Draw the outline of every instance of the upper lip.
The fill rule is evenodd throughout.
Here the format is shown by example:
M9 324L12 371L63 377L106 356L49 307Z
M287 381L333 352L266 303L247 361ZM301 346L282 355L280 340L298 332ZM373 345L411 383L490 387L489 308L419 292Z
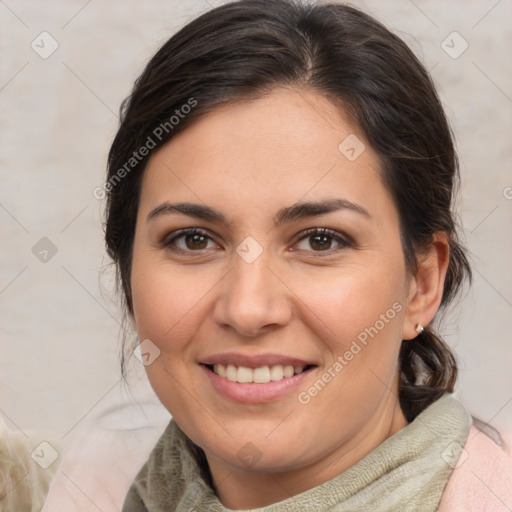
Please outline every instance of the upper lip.
M224 354L218 354L206 357L199 362L205 365L211 365L218 364L240 366L251 368L257 368L265 366L282 365L284 366L291 365L295 367L314 365L313 362L304 360L294 357L278 354L265 354L251 355L239 353L226 353Z

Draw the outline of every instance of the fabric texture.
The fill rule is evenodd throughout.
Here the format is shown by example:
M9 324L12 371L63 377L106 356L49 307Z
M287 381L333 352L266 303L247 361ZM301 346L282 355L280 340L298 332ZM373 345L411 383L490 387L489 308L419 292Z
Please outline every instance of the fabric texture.
M437 510L449 478L461 455L472 424L471 415L453 394L447 394L428 407L403 429L387 439L354 465L333 479L300 494L280 502L254 510L254 512L294 512L298 511L333 512L401 511L432 512ZM172 419L147 461L137 476L126 497L122 512L231 512L220 503L199 466L194 446Z
M455 465L442 497L438 512L512 512L512 458L510 452L503 449L482 431L472 425L464 447Z

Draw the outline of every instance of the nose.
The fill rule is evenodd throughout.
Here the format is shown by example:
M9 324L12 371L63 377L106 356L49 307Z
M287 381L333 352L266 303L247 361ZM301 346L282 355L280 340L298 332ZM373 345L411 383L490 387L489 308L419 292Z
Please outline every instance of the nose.
M240 336L252 338L260 336L270 330L286 325L292 317L292 303L288 294L288 289L276 272L270 268L270 261L263 253L256 261L248 263L237 254L233 255L233 267L223 280L214 308L214 319L216 323L226 329L232 329Z

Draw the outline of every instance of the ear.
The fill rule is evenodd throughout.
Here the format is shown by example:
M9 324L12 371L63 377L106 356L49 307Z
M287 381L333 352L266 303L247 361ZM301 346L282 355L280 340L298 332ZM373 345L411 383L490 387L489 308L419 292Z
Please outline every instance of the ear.
M410 278L408 299L403 326L402 339L407 340L413 339L418 335L416 328L418 324L426 327L433 319L440 306L443 295L444 284L449 262L449 243L445 232L438 232L433 235L432 241L426 250L416 254L418 264L417 273Z

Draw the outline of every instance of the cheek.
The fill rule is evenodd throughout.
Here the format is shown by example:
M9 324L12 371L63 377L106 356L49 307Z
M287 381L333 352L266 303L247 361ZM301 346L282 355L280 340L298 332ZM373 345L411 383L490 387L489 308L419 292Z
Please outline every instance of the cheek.
M191 267L176 269L165 263L157 262L143 254L139 256L135 252L133 261L132 282L132 290L134 310L134 316L139 337L151 339L163 351L175 348L180 344L180 340L184 340L193 335L193 330L194 319L201 308L201 302L205 295L205 291L212 287L212 279L200 273L194 273ZM171 339L174 342L167 347L165 341Z
M197 334L205 315L206 299L205 295L215 284L214 276L209 277L193 271L188 267L177 269L160 261L156 261L153 255L145 255L141 250L142 254L134 253L132 276L132 290L136 328L140 340L148 339L159 348L159 356L145 368L150 384L164 406L177 418L183 418L182 414L200 415L200 411L195 411L191 405L202 403L201 396L196 396L196 391L189 388L187 392L183 392L184 384L188 382L188 371L194 360L194 354L197 349L191 341Z
M326 329L332 333L342 333L342 339L349 337L356 337L361 332L378 322L381 315L385 315L387 320L398 320L397 309L403 309L404 293L403 275L388 269L386 278L376 275L380 271L370 271L366 268L354 269L342 269L338 272L330 272L321 279L301 279L300 286L304 304L310 308L324 325ZM392 307L394 303L399 303L400 307Z
M385 275L381 269L369 272L367 267L358 269L354 266L349 272L341 271L330 274L328 279L303 280L299 294L304 299L301 314L302 319L324 350L324 366L317 379L329 382L326 387L316 381L309 387L303 388L299 399L310 402L304 412L313 410L325 427L335 432L340 432L339 417L352 418L356 408L359 416L348 421L347 428L358 428L357 421L370 417L381 407L385 396L395 386L398 365L404 307L403 298L403 276L401 272L392 272L390 268ZM385 280L378 276L387 275Z
M302 279L297 284L298 295L302 298L302 320L309 324L310 330L322 341L330 359L335 360L340 356L347 362L344 374L350 375L351 386L368 378L367 370L372 369L376 375L381 376L387 380L395 373L401 341L402 325L405 306L405 277L402 266L396 265L364 265L359 266L354 265L350 268Z

